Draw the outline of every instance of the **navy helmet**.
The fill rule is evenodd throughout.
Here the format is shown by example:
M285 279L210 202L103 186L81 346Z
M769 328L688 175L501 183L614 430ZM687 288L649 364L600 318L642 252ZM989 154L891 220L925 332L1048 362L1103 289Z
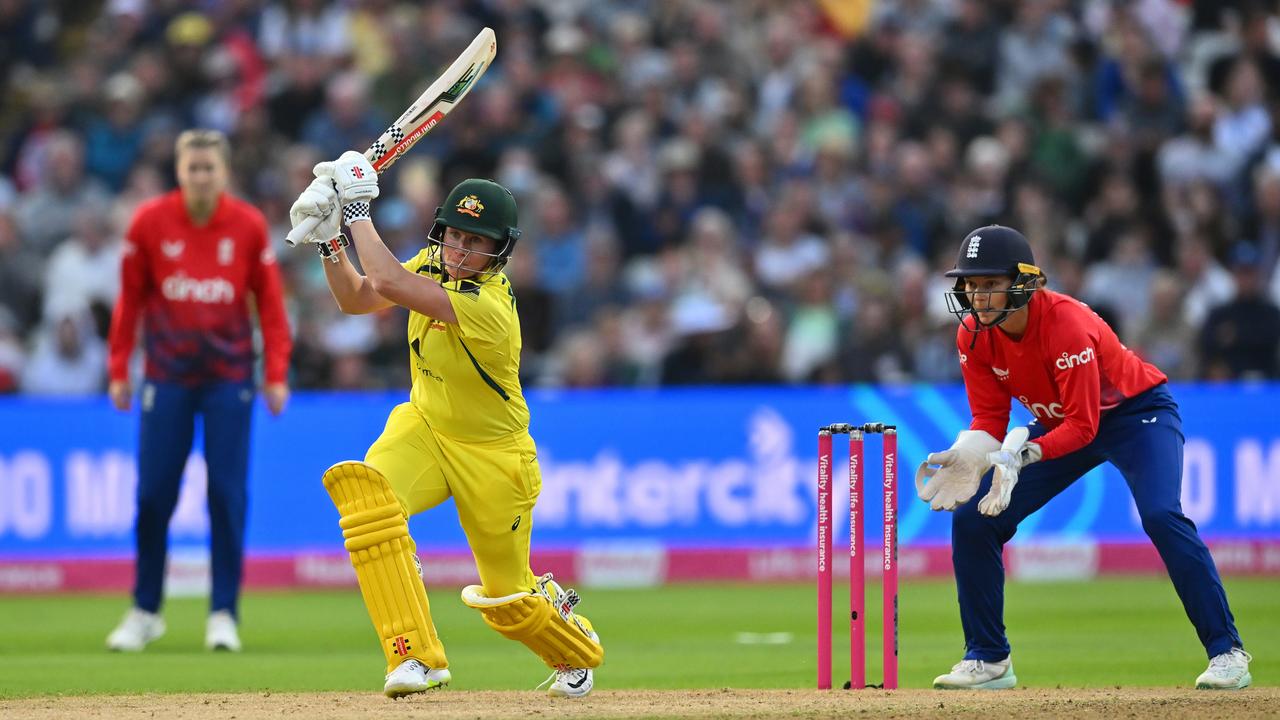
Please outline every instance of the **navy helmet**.
M947 294L948 309L964 323L965 317L973 316L973 327L965 326L975 332L998 325L1015 312L1028 304L1033 293L1039 286L1043 273L1035 263L1030 244L1022 233L1012 228L999 225L990 225L975 229L966 236L961 244L954 268L944 274L956 279L954 287ZM990 291L989 295L1004 294L1007 299L1004 308L991 312L999 312L999 316L989 324L983 323L972 308L969 296L965 291L965 278L978 276L1007 276L1013 281L1007 290Z

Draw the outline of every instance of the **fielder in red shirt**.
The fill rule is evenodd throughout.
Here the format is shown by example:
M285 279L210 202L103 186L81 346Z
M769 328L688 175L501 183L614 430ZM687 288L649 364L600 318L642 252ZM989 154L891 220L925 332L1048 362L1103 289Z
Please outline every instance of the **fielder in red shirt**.
M140 205L125 236L120 297L115 306L109 340L109 394L117 409L129 410L132 396L128 366L141 316L146 367L140 395L141 415L139 442L136 533L137 563L133 607L107 639L109 649L139 650L165 632L160 614L169 521L175 507L184 467L192 446L195 416L202 415L210 515L212 590L205 644L212 649L240 650L237 619L244 541L251 409L255 390L255 355L251 311L255 309L261 326L265 358L264 396L273 415L283 411L289 394L286 378L291 345L280 280L264 217L256 208L227 194L229 147L225 136L214 131L194 130L181 133L175 148L179 189Z
M962 243L955 268L946 274L957 281L948 296L949 307L962 323L956 334L959 359L973 418L948 451L931 454L916 473L917 494L935 510L953 510L953 562L967 651L962 661L934 680L934 688L999 689L1017 686L1003 619L1003 546L1014 536L1019 523L1100 463L1111 462L1122 473L1132 493L1144 529L1159 552L1211 662L1195 683L1199 689L1236 689L1251 684L1248 663L1214 561L1180 504L1183 446L1181 419L1163 373L1124 346L1110 327L1086 305L1069 296L1044 289L1045 280L1022 233L1008 227L990 226L973 230ZM1016 400L1037 418L1028 426L1008 430L1011 402Z

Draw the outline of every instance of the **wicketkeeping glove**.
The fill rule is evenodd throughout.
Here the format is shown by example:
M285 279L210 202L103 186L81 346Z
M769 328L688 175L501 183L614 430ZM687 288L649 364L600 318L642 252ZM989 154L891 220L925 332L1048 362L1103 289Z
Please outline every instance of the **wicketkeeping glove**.
M1027 427L1017 427L1009 432L999 450L988 454L987 458L994 468L991 488L985 497L979 501L978 509L981 514L994 517L1004 511L1010 503L1012 491L1017 484L1020 470L1024 467L1040 460L1042 456L1042 449L1038 443L1027 442L1029 431Z
M969 430L960 432L952 447L944 452L930 454L918 467L915 480L918 495L922 501L930 502L930 509L951 511L969 501L976 493L982 477L991 466L987 455L1000 447L998 441L987 432L979 430Z

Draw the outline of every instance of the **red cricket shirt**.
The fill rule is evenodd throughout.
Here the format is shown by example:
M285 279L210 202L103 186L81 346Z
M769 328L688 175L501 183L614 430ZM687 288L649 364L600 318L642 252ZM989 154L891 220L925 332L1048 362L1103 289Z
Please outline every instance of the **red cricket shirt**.
M1167 380L1165 374L1124 346L1110 327L1085 304L1067 295L1040 289L1031 296L1026 333L1015 341L997 327L979 332L975 341L970 331L976 319L967 316L957 333L957 348L972 415L971 429L983 430L1000 440L1008 428L1011 397L1023 404L1049 431L1037 440L1045 460L1066 455L1087 445L1097 434L1101 413Z
M180 191L176 190L140 205L125 236L121 269L121 291L113 313L109 342L109 375L112 380L125 380L139 315L143 318L147 379L192 385L209 382L243 382L252 378L255 356L248 298L252 293L263 335L266 383L285 382L292 344L282 296L281 283L264 216L251 205L224 192L207 224L198 227L190 220Z

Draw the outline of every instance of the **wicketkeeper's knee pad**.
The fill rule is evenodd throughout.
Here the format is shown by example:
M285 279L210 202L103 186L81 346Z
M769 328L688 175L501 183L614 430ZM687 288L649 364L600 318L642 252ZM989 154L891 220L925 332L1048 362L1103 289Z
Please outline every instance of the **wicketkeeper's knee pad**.
M324 474L323 483L341 516L340 524L365 603L376 631L380 636L389 671L412 656L435 670L447 667L447 660L433 624L419 566L403 509L386 478L376 468L360 462L348 461L331 466Z
M538 580L534 592L521 592L492 599L484 594L482 586L470 585L462 590L462 600L466 605L480 610L487 624L502 635L525 644L551 668L596 668L603 662L604 651L588 620L574 613L573 609L580 597L572 590L563 590L548 573Z

